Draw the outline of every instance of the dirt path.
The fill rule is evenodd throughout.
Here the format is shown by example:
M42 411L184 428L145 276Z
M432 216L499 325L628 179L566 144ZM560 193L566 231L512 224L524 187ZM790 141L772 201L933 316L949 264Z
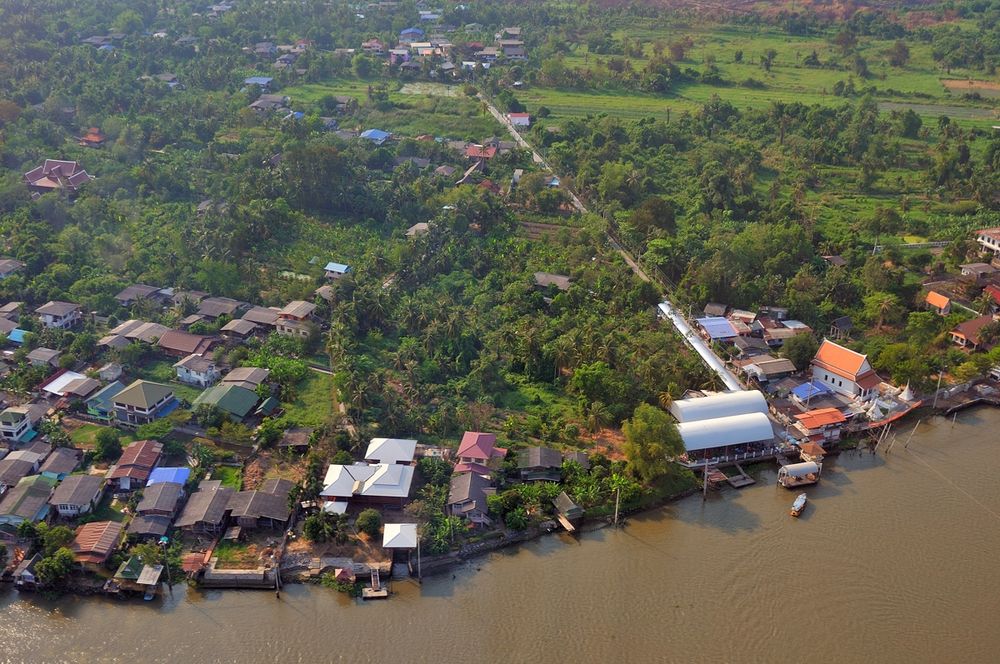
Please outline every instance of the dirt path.
M730 390L744 389L732 374L726 369L724 361L691 328L673 303L664 294L664 303L661 307L661 311L666 307L666 318L672 323L688 344L692 346L710 369L718 374ZM497 109L485 94L480 92L478 96L496 120L505 127L518 145L531 152L533 161L543 167L547 172L556 173L543 158L521 135L504 114ZM620 255L633 272L645 282L653 282L631 255L609 234L607 238L609 243ZM587 213L588 209L571 189L563 187L564 191L568 194L574 207L581 213Z

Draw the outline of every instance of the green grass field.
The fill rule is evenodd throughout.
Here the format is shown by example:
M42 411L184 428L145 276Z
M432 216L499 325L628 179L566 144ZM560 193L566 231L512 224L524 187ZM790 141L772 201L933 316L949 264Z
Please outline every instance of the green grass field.
M516 94L533 111L544 105L554 113L547 123L557 123L560 117L576 117L605 113L627 118L649 116L663 118L670 114L696 108L716 95L740 108L761 108L775 101L838 105L850 100L832 94L835 84L853 77L856 88L875 86L885 109L911 108L926 119L947 115L967 126L979 126L999 117L995 98L969 102L945 89L942 78L996 80L982 72L953 69L948 73L933 60L930 45L910 40L910 60L903 69L890 66L886 53L893 41L862 38L856 51L867 61L871 76L864 80L851 72L851 56L846 56L825 36L794 36L763 28L704 25L657 26L645 23L618 27L613 33L616 38L642 41L644 56L627 58L634 70L640 71L654 55L653 43L665 45L688 36L694 44L676 64L681 69L704 70L710 62L716 66L727 85L681 82L667 96L621 91L579 91L531 87ZM568 67L593 67L616 56L590 54L585 44L575 44L564 61ZM759 61L770 49L777 53L770 71L765 71ZM824 67L806 67L802 61L815 50ZM739 85L750 78L763 85L759 89ZM736 52L742 52L742 59L737 63Z
M499 127L491 115L483 113L478 100L464 96L459 89L438 84L422 83L405 84L400 91L391 91L388 97L394 108L381 110L367 104L369 82L357 80L335 79L327 82L305 84L283 88L281 92L292 98L291 107L308 113L317 109L320 100L327 95L351 96L358 99L360 107L355 115L341 120L341 125L346 128L379 128L406 137L413 137L424 134L469 140L480 140L498 133Z
M133 371L137 378L169 385L177 398L191 402L200 394L202 390L176 381L176 371L173 367L173 360L156 360L145 362Z
M212 471L212 479L217 480L221 480L223 486L230 487L238 491L241 487L242 479L242 473L239 468L231 466L224 466L218 465Z
M283 404L286 417L301 426L319 426L327 422L334 412L334 390L333 379L331 375L310 371L308 376L297 386L295 401Z
M125 516L122 510L122 505L112 499L111 493L107 493L103 498L93 513L97 520L121 522L124 520Z
M87 448L92 447L96 441L96 437L101 430L108 428L100 425L87 423L73 430L70 434L70 438L75 446ZM135 436L130 433L119 431L120 438L123 446L135 440Z

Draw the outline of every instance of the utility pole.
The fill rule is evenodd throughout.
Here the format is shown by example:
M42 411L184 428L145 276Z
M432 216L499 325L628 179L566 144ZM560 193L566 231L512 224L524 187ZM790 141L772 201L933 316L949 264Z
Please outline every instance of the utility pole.
M939 393L944 371L944 366L939 371L939 375L937 383L932 409L936 408Z
M707 494L708 478L707 480L708 465L709 463L706 457L703 472L703 502L707 501Z
M621 488L619 484L616 488L616 496L614 518L614 524L616 528L618 526L619 514L620 492Z

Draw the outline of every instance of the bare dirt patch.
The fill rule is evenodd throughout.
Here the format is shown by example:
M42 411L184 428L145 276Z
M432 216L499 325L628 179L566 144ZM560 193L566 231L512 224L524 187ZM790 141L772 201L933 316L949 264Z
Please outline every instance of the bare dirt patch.
M408 95L432 96L447 97L455 97L459 96L459 88L437 83L414 82L404 84L400 89L398 93Z
M381 538L371 539L364 535L352 538L345 544L338 544L334 542L316 543L311 542L301 536L289 541L286 550L286 555L303 554L314 557L348 558L356 562L370 564L390 561L391 557L380 545Z
M955 94L968 94L975 93L987 98L1000 98L1000 82L978 80L956 79L941 79L941 82L948 91Z

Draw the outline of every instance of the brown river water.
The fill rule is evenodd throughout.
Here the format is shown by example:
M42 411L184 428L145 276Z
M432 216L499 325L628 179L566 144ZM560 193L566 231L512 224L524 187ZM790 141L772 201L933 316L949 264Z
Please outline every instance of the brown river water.
M924 423L906 450L902 447L914 422L902 423L898 441L888 457L848 452L826 463L821 484L809 488L810 503L800 520L786 514L795 494L774 485L775 471L760 468L755 486L687 500L632 518L623 530L603 529L580 537L553 536L472 562L452 573L425 580L422 588L409 581L395 582L390 600L363 604L317 586L289 585L278 601L273 593L248 591L200 592L179 587L163 601L122 603L96 598L22 599L9 587L0 588L0 661L257 662L756 662L1000 662L1000 488L1000 411L978 410L961 413L956 424L938 418Z

